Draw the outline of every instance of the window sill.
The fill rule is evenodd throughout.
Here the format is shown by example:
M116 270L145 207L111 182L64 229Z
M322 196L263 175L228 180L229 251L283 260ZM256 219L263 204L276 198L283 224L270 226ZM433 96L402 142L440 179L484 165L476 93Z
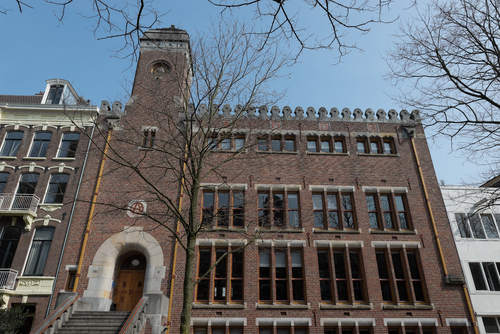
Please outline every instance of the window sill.
M361 229L353 230L344 230L326 229L314 228L312 229L313 233L326 234L359 234L361 233Z
M30 157L26 156L28 157L24 157L21 159L26 160L46 160L46 157Z
M367 310L371 310L373 309L373 305L372 303L366 304L330 304L320 303L319 306L320 309L328 310L339 309L352 309Z
M256 153L267 154L285 154L298 155L298 151L261 151L257 150Z
M14 160L17 159L17 156L0 156L0 159L10 160Z
M369 229L369 233L372 234L390 234L409 235L415 235L417 234L417 230L383 230Z
M246 303L237 304L233 304L221 303L222 304L214 303L206 303L208 304L200 303L193 303L192 305L193 309L246 309L247 307Z
M432 304L386 304L382 303L382 309L385 310L434 310L434 305Z
M314 152L306 151L306 154L309 155L322 155L339 156L347 156L351 155L347 152Z
M304 304L268 304L256 303L256 309L310 309L310 303Z
M401 156L397 153L395 154L391 154L375 153L363 153L357 152L357 155L360 156L380 157L398 157Z
M247 150L225 150L219 149L215 150L215 149L210 151L213 153L229 153L233 154L240 153L247 153Z
M247 229L246 228L236 227L230 228L232 227L212 227L212 228L204 230L203 232L234 232L243 233L247 231Z
M301 233L305 232L305 229L303 228L288 229L282 228L284 229L276 228L265 228L257 227L259 228L255 228L256 233L257 232L266 233Z
M52 159L52 160L57 161L72 161L76 160L76 157L55 157L53 158Z

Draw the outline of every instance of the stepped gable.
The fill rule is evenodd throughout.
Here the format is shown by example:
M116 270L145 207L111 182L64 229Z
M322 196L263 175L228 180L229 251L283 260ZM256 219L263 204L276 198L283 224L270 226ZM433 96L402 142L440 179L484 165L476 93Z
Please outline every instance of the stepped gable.
M389 122L412 123L420 123L421 119L419 110L414 110L410 112L406 110L402 110L398 113L395 109L390 109L387 113L384 109L379 109L375 112L369 108L363 112L361 109L357 108L352 111L348 108L344 108L340 111L336 108L331 108L329 111L325 108L321 106L317 112L313 107L307 107L304 113L303 107L296 107L293 112L290 106L286 106L281 109L276 106L272 106L270 111L264 106L258 108L252 107L245 110L239 104L232 110L231 106L226 104L217 111L218 115L225 118L230 118L236 116L241 117L276 120L300 120L323 121L342 121L365 122ZM197 109L200 114L206 113L208 109L206 105L202 105Z

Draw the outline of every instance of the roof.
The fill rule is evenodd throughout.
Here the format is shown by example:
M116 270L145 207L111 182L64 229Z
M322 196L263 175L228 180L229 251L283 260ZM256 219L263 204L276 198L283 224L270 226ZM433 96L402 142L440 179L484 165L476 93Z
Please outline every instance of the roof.
M500 187L500 175L497 175L486 182L479 187Z
M28 105L36 104L40 104L42 100L43 96L44 95L0 95L0 103L22 104L30 104Z

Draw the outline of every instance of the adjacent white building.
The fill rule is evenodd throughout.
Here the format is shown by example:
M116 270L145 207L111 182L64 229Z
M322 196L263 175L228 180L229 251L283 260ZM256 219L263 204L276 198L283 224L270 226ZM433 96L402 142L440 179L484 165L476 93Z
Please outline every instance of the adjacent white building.
M442 186L441 188L446 207L467 285L469 290L472 304L477 317L478 327L481 333L500 333L500 198L500 188L493 187Z

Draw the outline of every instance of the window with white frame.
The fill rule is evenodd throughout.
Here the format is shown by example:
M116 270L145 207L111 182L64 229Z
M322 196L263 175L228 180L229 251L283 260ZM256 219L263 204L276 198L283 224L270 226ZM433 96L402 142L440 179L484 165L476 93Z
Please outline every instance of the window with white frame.
M57 157L60 158L73 158L75 157L78 144L80 136L80 134L78 133L66 132L68 133L63 133L63 135L59 149Z
M39 131L34 134L33 140L29 154L29 157L44 157L46 156L48 147L51 140L52 133L47 131Z
M3 193L6 186L8 180L9 174L8 172L0 172L0 193Z
M51 85L49 91L46 101L46 104L59 104L61 100L62 94L64 89L64 85Z
M51 174L50 179L45 197L44 203L55 204L59 203L63 203L64 196L67 185L69 178L69 174L58 173L56 174Z
M259 334L307 334L308 332L308 328L304 326L259 326Z
M207 326L209 325L205 326L195 326L193 330L193 334L243 334L243 326L235 326L231 325L227 326L222 325L222 326L215 325Z
M22 131L8 131L5 137L0 154L2 156L16 156L19 149L21 145L24 134L24 132Z
M483 324L485 329L486 333L500 333L500 317L482 317Z
M500 270L500 263L490 262L469 262L469 268L473 279L474 285L476 290L491 291L500 291L500 278L499 274Z
M40 227L36 229L33 239L24 274L26 276L42 276L44 272L45 265L47 260L50 247L54 232L55 227Z
M460 235L461 238L486 239L496 239L500 238L500 214L482 213L469 214L461 213L455 213L455 218Z
M434 326L429 326L407 325L402 325L400 326L389 326L388 329L388 334L420 334L435 334L436 332L436 327Z

